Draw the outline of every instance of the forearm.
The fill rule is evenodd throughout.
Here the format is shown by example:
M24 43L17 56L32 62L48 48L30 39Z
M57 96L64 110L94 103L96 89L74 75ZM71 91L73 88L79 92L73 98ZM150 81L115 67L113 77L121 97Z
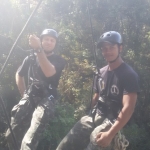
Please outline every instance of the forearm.
M120 113L119 114L117 119L108 132L109 132L109 134L113 137L114 137L116 133L124 127L131 117L134 111L134 108L130 107L132 108L128 107L123 107Z
M39 53L37 53L37 55L39 62L41 68L43 72L46 77L50 77L54 75L56 72L55 68L50 62L47 58L44 52L43 51Z
M24 92L26 89L24 78L25 77L20 77L18 73L16 73L16 83L19 91L22 97L24 93Z

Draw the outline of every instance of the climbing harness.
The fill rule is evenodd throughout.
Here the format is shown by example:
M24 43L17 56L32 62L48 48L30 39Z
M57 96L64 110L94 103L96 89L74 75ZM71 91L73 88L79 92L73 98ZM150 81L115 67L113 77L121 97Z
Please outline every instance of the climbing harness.
M42 0L40 0L35 8L29 17L23 28L18 36L11 49L3 66L2 67L1 71L0 72L0 76L1 78L2 74L4 71L9 61L11 55L19 40L27 26L29 22L34 15L37 10L41 4L42 2ZM14 144L14 146L15 150L19 150L19 147L18 147L16 139L10 124L9 116L8 116L4 102L2 98L2 96L0 96L0 101L1 105L6 117L8 126L10 130Z
M37 105L38 104L34 102L35 98L44 99L42 98L49 97L49 100L53 100L52 99L56 98L56 94L54 94L57 90L53 86L42 79L40 75L39 75L37 70L38 64L39 63L34 50L31 50L30 56L28 56L29 60L29 64L28 77L28 83L27 90L25 92L29 97L30 102L34 110L35 109Z
M31 50L30 56L28 56L29 58L29 63L28 78L28 83L27 90L25 91L26 93L29 97L30 102L34 110L36 108L36 104L34 100L34 98L35 96L41 99L42 98L44 94L43 89L44 89L44 85L43 85L41 80L39 76L37 75L37 71L34 70L37 69L37 60L36 56L34 52L34 50Z

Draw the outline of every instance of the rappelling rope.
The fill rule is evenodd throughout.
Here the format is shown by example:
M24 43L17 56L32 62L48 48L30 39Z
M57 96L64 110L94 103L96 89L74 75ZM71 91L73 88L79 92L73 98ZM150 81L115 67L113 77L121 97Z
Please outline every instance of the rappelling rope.
M113 150L127 150L125 149L129 146L129 142L121 132L120 130L115 136L113 140L112 149ZM105 148L101 147L97 150L105 150Z
M129 142L126 138L121 132L120 130L115 136L113 140L113 150L127 150L125 149L129 146ZM110 121L109 120L109 125L110 123L112 127L113 123Z
M121 132L120 130L115 136L114 139L114 143L113 150L127 150L125 149L129 146L129 142L126 138Z
M90 141L91 141L87 149L85 150L90 150L94 149L99 150L104 150L108 149L108 147L112 150L127 150L125 149L129 146L129 142L121 131L118 132L114 137L110 145L107 147L98 146L97 141L96 143L97 134L101 132L105 132L108 131L113 124L108 120L107 120L102 123L104 124L100 124L102 125L95 127L98 129L95 129L92 133L90 137Z

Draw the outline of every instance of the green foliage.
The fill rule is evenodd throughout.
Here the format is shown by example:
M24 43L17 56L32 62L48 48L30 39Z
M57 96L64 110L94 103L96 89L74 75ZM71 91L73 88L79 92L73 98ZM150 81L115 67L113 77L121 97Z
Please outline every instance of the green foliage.
M128 149L129 150L133 150L137 149L135 150L139 149L140 150L140 149L145 150L149 149L150 145L149 140L150 136L147 132L144 126L142 127L140 127L136 124L132 124L131 126L127 126L123 131L126 136L126 137L130 143Z
M53 120L50 120L50 123L47 130L44 133L44 139L39 145L38 149L41 150L41 147L45 147L46 144L44 143L49 143L48 146L51 149L56 149L56 147L59 143L63 137L64 137L74 124L75 123L74 114L74 108L71 104L65 103L61 104L57 104L56 107L56 114Z

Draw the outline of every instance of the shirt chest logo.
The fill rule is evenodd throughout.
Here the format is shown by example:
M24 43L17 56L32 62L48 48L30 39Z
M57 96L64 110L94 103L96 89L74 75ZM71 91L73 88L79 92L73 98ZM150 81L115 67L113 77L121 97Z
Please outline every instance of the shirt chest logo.
M119 90L117 86L116 85L112 85L111 88L111 94L116 95L120 94L119 93Z

